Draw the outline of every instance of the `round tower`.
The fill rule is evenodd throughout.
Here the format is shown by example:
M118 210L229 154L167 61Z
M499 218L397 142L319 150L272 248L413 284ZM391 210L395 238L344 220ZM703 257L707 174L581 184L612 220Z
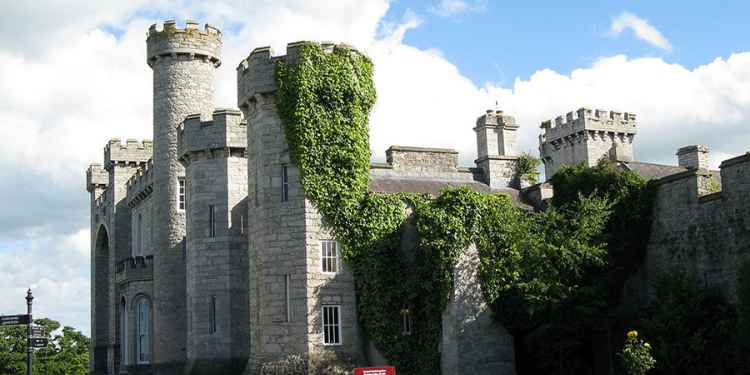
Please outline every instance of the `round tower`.
M184 169L178 161L178 127L189 114L197 113L206 118L210 117L214 103L214 80L215 70L220 64L219 56L222 44L220 31L207 25L201 30L196 22L187 21L185 28L177 28L174 21L166 21L160 31L155 24L150 27L147 39L147 62L153 71L153 130L154 134L153 171L155 208L153 232L155 242L153 294L153 353L150 361L157 374L183 374L186 355L186 283L184 251L185 231L185 210L179 203L180 181L184 176Z

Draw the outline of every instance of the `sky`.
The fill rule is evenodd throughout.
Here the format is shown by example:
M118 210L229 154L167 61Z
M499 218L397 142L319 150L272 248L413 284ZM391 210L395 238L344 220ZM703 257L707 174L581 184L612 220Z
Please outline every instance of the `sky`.
M711 166L750 149L750 47L750 1L687 2L683 1L588 1L368 0L312 1L293 0L197 1L179 0L22 1L0 0L0 193L4 197L0 217L0 315L25 312L25 290L31 286L35 295L35 317L48 317L90 333L90 267L89 196L85 189L85 169L90 163L102 163L102 149L109 138L152 138L151 72L146 63L145 35L149 24L175 18L182 25L187 18L209 23L223 30L223 63L217 74L217 107L236 107L236 65L256 47L271 45L277 54L283 54L287 43L300 40L325 40L349 43L368 54L374 62L378 100L370 118L372 160L383 161L385 149L391 144L456 148L462 164L470 166L476 156L474 121L487 109L501 109L517 118L521 150L536 154L540 122L583 107L632 112L639 116L634 155L638 160L674 164L678 147L700 143L711 148Z

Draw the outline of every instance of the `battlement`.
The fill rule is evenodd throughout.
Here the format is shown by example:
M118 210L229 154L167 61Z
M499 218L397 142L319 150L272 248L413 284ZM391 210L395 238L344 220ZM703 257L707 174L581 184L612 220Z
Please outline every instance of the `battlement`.
M594 110L586 108L581 108L574 112L568 112L565 117L559 116L553 120L549 120L542 122L540 128L544 129L544 134L540 135L540 142L550 141L568 136L584 131L593 131L632 135L636 134L636 115L632 113L601 110L600 109Z
M153 144L151 140L144 140L140 142L134 139L128 139L124 145L120 139L115 138L109 141L104 150L104 167L108 170L116 165L126 166L127 165L142 165L151 159L153 151Z
M188 115L178 130L178 155L187 162L190 154L219 150L226 150L230 152L244 152L247 144L247 127L240 111L233 109L216 109L212 115L212 119L208 121L202 121L199 114Z
M127 191L127 201L129 206L132 207L136 205L141 201L150 195L153 190L153 161L149 160L145 165L141 167L130 177L126 183Z
M88 192L92 192L98 189L104 189L108 186L109 180L109 176L107 171L103 168L101 164L91 164L86 171L86 188Z
M253 98L255 94L264 94L274 92L277 88L274 74L276 63L282 61L288 63L295 64L298 60L302 48L309 41L299 41L287 44L285 55L275 55L271 47L266 46L256 48L251 52L247 58L241 61L237 68L238 86L238 102L241 107L246 103ZM318 43L326 52L330 53L337 49L343 49L358 53L360 53L352 47L345 44L335 44L331 42L323 42Z
M148 255L146 256L138 256L125 259L116 264L115 273L115 278L118 283L129 281L142 280L149 280L153 278L153 255Z
M485 114L481 116L477 119L476 124L475 130L481 127L502 127L512 129L517 129L519 126L513 116L507 115L501 110L487 110Z
M219 56L222 46L222 34L218 29L207 24L201 30L198 23L188 19L184 28L177 28L175 20L165 21L161 29L156 23L150 26L147 36L147 64L153 67L154 63L160 59L164 58L180 56L199 59L213 63L217 68L221 63Z

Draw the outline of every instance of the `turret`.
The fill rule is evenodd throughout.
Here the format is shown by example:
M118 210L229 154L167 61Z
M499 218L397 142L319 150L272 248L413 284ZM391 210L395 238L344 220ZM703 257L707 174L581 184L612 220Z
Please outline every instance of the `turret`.
M248 205L248 238L250 305L255 310L250 313L251 356L256 363L280 359L287 355L331 351L357 359L363 359L363 343L356 315L356 299L352 275L343 267L325 270L321 262L323 251L328 251L329 257L338 251L335 239L320 223L321 218L315 207L305 198L299 177L299 171L291 158L282 123L277 111L275 94L277 87L274 73L277 62L296 63L305 42L289 43L286 55L274 56L269 47L256 48L237 68L238 88L238 105L247 119ZM330 311L338 308L341 330L336 342L327 342L320 323L324 307ZM345 49L352 53L358 53L347 46L325 43L320 45L326 53L338 49ZM307 324L316 322L312 328Z
M709 165L709 148L703 145L692 145L690 146L686 146L679 149L676 154L678 157L678 165L690 169L708 169Z
M153 71L153 121L154 141L153 174L154 224L152 229L155 240L154 268L153 349L151 364L156 368L171 373L183 373L186 356L186 300L185 261L183 255L183 243L185 235L185 211L179 207L179 180L185 173L178 160L177 147L177 129L189 114L198 114L204 118L209 118L214 107L214 77L216 68L220 65L221 33L217 29L207 25L201 29L196 22L187 21L184 28L178 28L174 21L167 21L160 30L156 24L149 28L147 40L147 62Z
M477 136L477 158L475 162L478 168L483 170L486 182L493 189L512 187L518 188L522 184L517 172L519 154L517 150L516 132L519 127L514 117L506 114L499 110L487 110L485 114L478 118L474 130Z
M547 180L564 165L572 165L582 162L589 166L596 165L601 158L624 161L629 161L633 159L632 143L636 132L636 115L629 113L581 108L575 112L569 112L565 117L559 116L553 120L543 121L540 127L545 132L539 136L540 153L545 166L545 173Z
M179 130L178 156L185 168L184 205L187 212L187 226L186 265L188 325L187 342L187 374L220 374L239 373L245 367L249 354L249 323L247 238L245 236L247 187L246 125L239 110L217 109L210 120L202 121L199 114L189 115Z

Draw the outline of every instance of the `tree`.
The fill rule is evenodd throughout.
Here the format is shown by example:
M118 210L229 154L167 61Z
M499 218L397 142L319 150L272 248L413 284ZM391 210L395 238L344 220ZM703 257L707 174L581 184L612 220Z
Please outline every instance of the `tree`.
M44 327L49 343L48 347L35 350L34 355L33 370L34 374L57 375L84 375L88 373L89 345L89 338L72 328L65 326L60 331L60 322L48 319L37 319L34 323L40 326ZM0 373L11 375L22 375L26 373L26 340L27 330L25 326L9 326L0 328Z

